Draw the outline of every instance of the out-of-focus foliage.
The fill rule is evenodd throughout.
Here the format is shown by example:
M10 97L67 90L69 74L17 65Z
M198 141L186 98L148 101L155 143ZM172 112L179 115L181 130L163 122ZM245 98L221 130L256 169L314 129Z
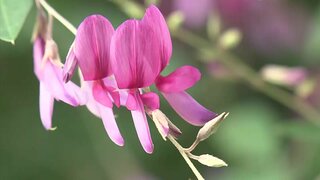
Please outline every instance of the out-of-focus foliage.
M88 112L85 107L73 108L62 103L56 103L53 118L53 123L57 130L50 132L45 131L40 122L38 102L38 82L33 73L31 36L36 14L33 8L14 45L0 41L0 179L105 179L187 179L194 176L172 144L163 141L152 122L149 122L156 151L151 155L146 154L140 146L130 114L125 108L115 109L120 130L125 139L125 147L119 147L112 143L106 134L101 121ZM197 85L188 91L205 106L217 112L230 112L229 116L220 126L216 133L197 147L195 154L209 153L222 159L227 163L228 167L218 169L202 166L199 162L194 162L207 179L261 179L265 180L302 179L315 179L320 177L320 129L305 121L293 112L251 88L237 79L218 79L208 67L211 63L203 64L194 49L173 38L173 56L165 74L169 73L181 65L188 64L198 67L202 73L202 78ZM319 17L320 11L313 7L320 6L319 2L313 1L298 1L281 0L282 6L273 9L269 0L266 6L259 6L260 10L269 10L267 15L259 14L260 21L253 18L247 27L248 19L244 19L242 25L232 24L221 17L221 31L228 27L238 28L242 34L243 40L233 51L238 56L244 58L246 63L258 70L264 65L273 63L291 66L309 66L307 59L312 59L313 70L318 72L320 63L319 44L320 38ZM115 27L128 18L113 2L103 0L47 1L76 26L87 16L94 13L99 13L109 18ZM302 47L299 51L278 48L278 46L271 47L278 39L264 37L279 37L276 33L281 30L282 25L289 26L287 20L292 18L277 18L277 16L266 16L273 13L280 14L285 13L288 17L287 11L292 6L299 7L305 13L310 26L296 28L309 32L299 46L289 43L287 47ZM197 134L199 128L188 125L161 98L161 109L184 132L179 140L184 146L189 146ZM59 46L62 61L75 37L55 20L53 36ZM182 6L175 5L183 0L169 1L164 0L158 4L166 15ZM183 24L201 37L206 37L206 23L193 28L194 16L191 23ZM252 26L266 22L272 24L274 29L263 29L259 31ZM210 3L211 8L204 8L217 14L216 5ZM240 7L233 7L243 10L249 7L249 0ZM237 18L244 17L242 13L249 14L243 11L237 11ZM197 16L202 18L201 11L194 6ZM183 6L187 10L181 12L188 12L191 8ZM295 21L305 21L303 17ZM297 30L293 27L286 30ZM254 9L250 13L257 13ZM279 33L286 35L286 31Z
M27 15L30 10L32 6L32 0L22 0L24 1L16 0L0 0L0 39L6 41L13 43L22 27Z

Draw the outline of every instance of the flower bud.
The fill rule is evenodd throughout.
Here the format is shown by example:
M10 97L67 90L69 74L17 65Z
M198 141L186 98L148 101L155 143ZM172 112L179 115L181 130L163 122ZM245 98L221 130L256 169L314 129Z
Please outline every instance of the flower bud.
M291 67L276 65L268 65L264 67L263 67L261 71L261 75L263 79L271 83L280 85L289 86L296 86L300 84L305 80L307 76L307 72L304 68L300 67Z
M228 166L224 161L218 158L208 154L203 154L205 155L200 155L197 160L202 164L210 167L219 167Z
M174 11L176 12L171 13L167 19L167 23L171 32L173 32L179 29L184 21L185 19L184 15L183 13L179 11Z
M231 49L237 46L241 40L242 39L242 35L240 31L237 29L230 29L228 30L222 34L220 38L219 37L219 42L218 42L220 46L224 49Z
M222 113L218 116L213 119L205 124L199 131L197 135L197 139L200 141L202 141L206 139L211 135L216 132L221 122L227 117L229 113L224 113L226 112Z
M152 118L156 126L156 127L158 130L163 139L166 140L167 134L168 136L169 130L168 119L166 115L159 110L157 110L159 109L155 110L151 112Z

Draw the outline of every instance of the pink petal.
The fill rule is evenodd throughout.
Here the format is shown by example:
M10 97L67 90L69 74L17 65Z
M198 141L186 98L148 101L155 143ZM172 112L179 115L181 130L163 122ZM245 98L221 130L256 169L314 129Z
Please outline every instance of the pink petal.
M165 20L163 16L157 7L153 5L149 6L142 20L142 22L152 27L155 32L155 37L160 45L161 49L161 70L163 70L167 65L168 64L171 57L172 51L172 44L171 40L170 33Z
M154 148L152 141L148 124L142 101L140 97L140 94L136 93L134 94L136 99L136 100L138 103L138 110L131 111L131 112L136 130L141 144L146 152L150 154L153 152L153 148Z
M120 146L124 146L124 141L119 130L115 120L114 115L111 108L109 108L101 104L94 100L92 89L93 89L93 84L96 82L85 81L81 81L83 92L88 96L87 107L91 113L98 117L101 117L106 131L108 135L114 143L115 143Z
M66 84L63 82L62 73L62 69L56 66L49 60L44 64L44 67L42 64L42 60L44 53L45 44L42 38L37 38L34 43L34 71L37 77L43 84L50 93L56 100L60 100L73 106L83 105L83 96L79 87L73 83L71 82L70 82Z
M52 116L54 105L54 99L46 88L43 83L40 82L39 104L40 112L40 116L42 123L46 130L50 130L52 127Z
M42 59L44 55L44 52L45 46L44 42L42 38L39 37L35 39L33 47L33 52L34 68L34 72L37 77L39 80L42 79L41 74L41 65Z
M139 108L137 100L134 94L130 93L128 93L127 100L125 106L130 110L138 110Z
M102 81L96 81L93 83L93 87L92 91L94 99L98 102L107 107L112 108L113 105L108 93L103 86L104 86Z
M156 85L158 89L162 92L169 93L173 93L183 91L193 86L196 82L200 80L201 76L201 75L200 71L196 68L191 66L183 66L179 68L178 68L173 72L167 76L163 77L159 76L156 81Z
M117 83L113 75L107 77L102 80L104 84L104 86L106 90L107 91L108 91L111 96L113 101L115 105L119 108L121 104L121 98L120 93L118 88Z
M176 93L162 93L165 98L175 111L185 120L189 123L196 126L200 126L217 116L217 114L207 109L200 104L195 100L187 93L184 91Z
M78 86L71 82L65 83L63 81L62 73L62 69L57 67L48 60L44 67L42 72L43 74L42 81L48 90L52 95L55 98L73 106L76 106L81 105L82 98L83 94Z
M120 89L131 89L145 87L150 86L154 81L160 72L161 65L162 49L161 44L159 43L157 35L153 27L150 26L151 24L142 23L136 20L129 20L126 21L118 27L112 39L111 44L111 61L114 74L117 82Z
M115 119L114 116L112 109L104 106L100 104L97 101L97 106L99 110L104 126L107 133L111 140L116 144L120 146L123 146L124 144L124 140L120 132Z
M96 80L101 79L107 76L111 75L110 56L110 44L111 38L114 32L112 25L107 19L100 15L91 15L86 18L80 25L77 31L75 42L74 52L78 60L79 65L84 78L84 80Z
M153 111L160 108L160 101L159 97L156 93L152 92L149 92L142 94L141 97L142 100L144 105L151 111Z
M78 63L78 62L74 53L73 47L72 45L68 53L65 64L63 68L63 81L66 82L70 81L72 77L76 67Z
M83 92L86 95L87 99L86 105L88 109L88 110L96 116L99 117L101 117L100 114L97 104L97 103L94 98L92 94L93 94L92 92L93 82L89 81L81 81L81 84Z

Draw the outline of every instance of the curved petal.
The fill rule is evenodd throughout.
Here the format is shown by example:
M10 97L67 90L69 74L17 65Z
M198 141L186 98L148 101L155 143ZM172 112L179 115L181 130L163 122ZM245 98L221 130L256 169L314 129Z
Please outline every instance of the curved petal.
M83 95L80 88L72 82L64 83L63 80L62 73L63 69L59 68L52 64L50 60L49 59L46 63L42 72L42 81L48 90L52 95L55 98L73 106L77 106L82 104L82 97Z
M139 95L138 92L134 94L134 95L138 104L138 109L131 112L135 127L137 133L141 144L146 152L150 154L153 152L153 148L154 148L152 141L148 124L142 101L140 97L140 93Z
M156 85L158 89L162 92L169 93L174 93L178 92L183 91L191 87L197 82L199 81L201 77L201 73L200 72L197 68L190 66L184 66L177 68L175 71L168 75L169 76L163 77L159 76L156 80Z
M156 93L152 92L148 92L143 94L142 93L141 97L143 104L151 111L153 111L160 108L160 101L159 97Z
M111 23L104 17L100 15L90 15L80 24L76 34L74 52L78 60L78 63L84 78L84 80L96 80L101 79L112 74L110 64L110 46L111 38L114 32L114 29Z
M40 82L39 102L40 114L40 116L42 123L46 130L50 130L52 127L52 116L54 105L54 98L46 88L43 83Z
M207 109L200 104L195 100L187 93L184 91L176 93L162 93L165 98L175 111L185 120L189 123L196 126L200 126L211 120L215 117L217 116L217 114Z
M140 88L150 86L154 82L155 78L159 75L161 67L161 47L158 40L157 35L153 28L149 25L145 23L143 24L136 20L127 20L122 24L118 27L112 38L111 45L111 57L112 69L117 82L120 89L129 89Z
M112 109L105 106L101 104L94 100L93 93L92 94L93 84L95 82L85 81L81 81L83 92L88 96L87 107L91 113L92 113L96 116L101 118L103 122L106 131L111 140L115 143L120 146L124 146L124 141L122 136L116 123L114 115Z
M77 61L75 54L74 53L73 46L75 45L72 45L69 50L66 60L66 61L63 68L63 81L66 82L70 81L72 77L76 67L78 63L78 59Z
M120 132L115 119L112 109L104 106L100 104L97 101L97 106L99 110L104 126L107 133L111 140L115 143L120 146L123 146L124 144L124 140Z
M150 6L149 6L142 20L142 23L144 23L154 28L155 34L155 38L158 38L158 43L160 44L161 50L161 70L163 70L168 64L171 57L172 51L172 44L169 30L165 20L163 16L157 7L153 5L152 5Z

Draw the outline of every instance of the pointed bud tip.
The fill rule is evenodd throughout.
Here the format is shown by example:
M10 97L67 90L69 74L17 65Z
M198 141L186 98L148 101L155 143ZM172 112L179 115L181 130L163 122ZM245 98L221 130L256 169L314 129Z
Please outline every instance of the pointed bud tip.
M199 131L197 137L198 140L201 141L205 140L206 139L214 133L216 132L220 124L229 114L229 113L224 112L222 113L206 123Z
M200 155L198 159L199 162L204 165L211 167L226 167L229 165L222 160L218 158L208 154L203 154L205 155Z

